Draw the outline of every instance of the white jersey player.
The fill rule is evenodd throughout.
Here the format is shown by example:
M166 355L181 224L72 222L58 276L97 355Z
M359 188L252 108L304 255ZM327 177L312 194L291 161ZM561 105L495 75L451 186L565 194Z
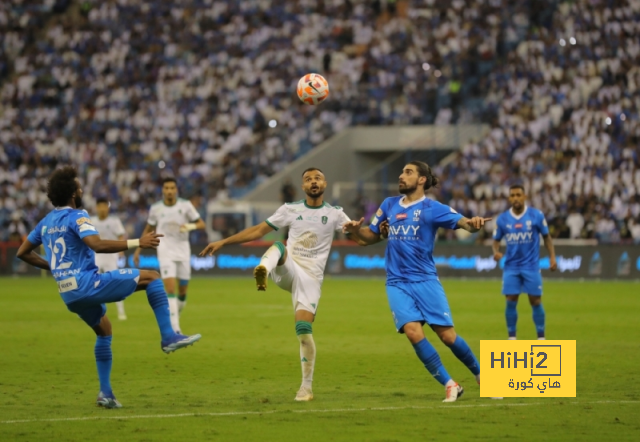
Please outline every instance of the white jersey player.
M119 218L109 214L110 205L106 198L97 198L96 205L97 217L92 218L93 224L102 239L111 240L125 240L125 230L123 225ZM125 257L122 251L120 254L115 254L95 253L95 261L100 273L104 273L118 269L118 257ZM118 301L116 305L118 313L118 320L127 320L124 305L124 301Z
M263 223L244 230L226 239L210 243L200 255L213 254L225 245L243 243L255 240L274 230L289 227L289 235L286 248L282 243L277 242L267 250L260 263L253 271L258 290L267 290L267 275L281 288L291 293L295 313L296 331L300 344L300 357L302 368L302 384L295 398L296 402L313 400L312 384L316 349L312 334L312 326L319 303L324 273L335 231L341 231L344 224L350 222L349 218L340 207L329 205L323 201L323 194L327 185L324 175L320 169L308 168L302 175L303 182L302 187L307 197L303 200L283 205Z
M196 229L204 229L205 225L198 212L190 201L178 198L177 181L173 178L165 178L162 187L163 200L152 205L150 209L147 224L142 235L153 231L164 236L157 250L160 272L168 296L172 325L175 331L179 333L180 329L179 317L186 304L188 284L191 276L191 250L189 240L189 232ZM134 254L134 263L138 266L140 253L138 249ZM178 296L176 299L176 278L178 282Z

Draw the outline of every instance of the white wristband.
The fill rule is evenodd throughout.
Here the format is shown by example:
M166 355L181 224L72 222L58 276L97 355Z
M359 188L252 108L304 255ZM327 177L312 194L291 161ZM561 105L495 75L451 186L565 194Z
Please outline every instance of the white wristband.
M140 240L138 239L134 239L132 240L127 240L127 248L130 249L134 249L139 247L140 245Z
M197 227L196 223L188 223L183 226L184 228L183 230L187 232L189 232L195 230Z

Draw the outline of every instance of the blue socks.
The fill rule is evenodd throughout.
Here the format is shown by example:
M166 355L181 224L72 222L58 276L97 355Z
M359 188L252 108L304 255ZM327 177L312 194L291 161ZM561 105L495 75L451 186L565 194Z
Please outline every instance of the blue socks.
M505 314L507 325L508 335L511 339L516 337L516 325L518 317L517 308L517 301L512 301L506 300L506 309Z
M541 303L536 306L532 306L533 312L532 317L533 315L533 319L536 329L538 338L545 338L545 312L543 307Z
M451 378L442 364L440 357L435 349L425 338L416 344L412 344L418 357L423 363L428 371L432 374L434 378L444 386Z
M457 336L453 344L449 347L453 353L474 375L478 375L480 373L480 369L478 361L468 345L465 340L461 336Z
M147 287L146 291L149 304L153 310L160 330L162 340L165 341L176 335L172 327L171 322L168 300L161 278L151 282Z
M112 366L112 352L111 348L112 336L97 336L94 352L95 352L95 356L101 392L108 396L112 396L113 394L110 382L110 377Z

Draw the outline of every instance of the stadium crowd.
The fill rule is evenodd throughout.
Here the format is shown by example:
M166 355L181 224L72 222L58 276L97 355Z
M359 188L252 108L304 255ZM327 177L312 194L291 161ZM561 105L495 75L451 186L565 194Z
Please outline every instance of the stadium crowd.
M467 144L455 162L439 170L444 179L441 197L463 211L494 213L504 207L504 183L525 180L536 205L550 214L557 235L597 235L604 240L632 235L639 210L636 141L638 82L638 2L616 1L563 3L554 11L556 1L456 0L444 3L433 0L400 1L328 0L273 1L153 0L12 1L0 3L0 29L6 36L0 49L0 182L0 240L24 234L50 208L42 191L49 172L59 163L77 163L83 175L88 209L99 195L109 197L131 236L142 231L149 205L160 197L157 182L164 173L178 176L182 195L216 199L235 198L343 128L360 124L445 124L490 118L493 129L486 139ZM318 108L301 105L292 93L298 77L309 71L324 73L331 83L331 99Z
M454 161L439 170L443 180L441 197L461 212L495 214L505 209L509 184L522 183L528 191L531 203L547 215L552 235L562 238L596 238L601 241L640 240L640 159L637 152L640 139L640 67L640 1L578 1L560 4L554 16L552 28L534 28L529 36L494 69L489 78L489 87L485 102L492 127L487 138L466 144Z

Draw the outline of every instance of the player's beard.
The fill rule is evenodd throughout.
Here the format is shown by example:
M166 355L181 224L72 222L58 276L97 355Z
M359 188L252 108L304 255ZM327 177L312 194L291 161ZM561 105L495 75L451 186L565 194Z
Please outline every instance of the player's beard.
M76 208L82 208L83 206L83 204L82 197L77 195L74 197L74 201Z
M319 188L315 190L309 189L304 191L309 197L313 198L317 198L323 195L324 194L324 190Z
M398 187L399 193L404 194L404 195L413 193L417 188L417 184L413 186L409 186L405 183L399 183L399 189Z

